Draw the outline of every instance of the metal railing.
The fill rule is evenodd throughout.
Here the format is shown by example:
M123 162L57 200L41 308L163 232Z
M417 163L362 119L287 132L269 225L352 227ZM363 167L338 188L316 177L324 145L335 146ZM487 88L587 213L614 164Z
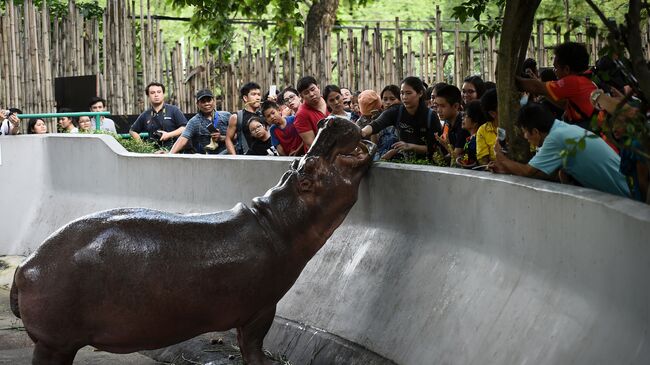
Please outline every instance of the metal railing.
M78 112L56 113L51 113L29 114L15 114L20 119L45 118L69 117L76 117L87 116L95 118L95 124L96 130L100 130L101 123L100 116L107 116L112 113L106 111L104 112Z
M26 114L15 114L20 119L45 118L53 118L57 119L60 117L76 117L87 116L95 118L95 130L100 132L101 123L100 116L107 116L112 114L108 111L100 112L92 112L77 112L55 113L48 113ZM127 139L131 138L131 134L128 133L124 134L116 134L119 138ZM139 134L141 138L148 138L150 133L144 132Z

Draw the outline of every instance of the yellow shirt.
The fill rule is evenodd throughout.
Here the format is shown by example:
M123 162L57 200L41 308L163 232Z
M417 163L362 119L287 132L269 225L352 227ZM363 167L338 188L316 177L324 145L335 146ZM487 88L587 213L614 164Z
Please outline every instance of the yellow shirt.
M479 160L488 156L490 161L494 161L496 157L495 158L494 146L497 140L497 127L494 126L492 122L487 122L480 126L476 134L476 151L477 159Z

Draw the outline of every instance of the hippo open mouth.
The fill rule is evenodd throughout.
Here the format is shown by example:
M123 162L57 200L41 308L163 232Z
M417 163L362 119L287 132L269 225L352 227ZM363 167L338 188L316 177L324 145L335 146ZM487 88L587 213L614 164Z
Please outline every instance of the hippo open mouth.
M360 140L357 144L351 151L347 152L341 149L336 156L334 156L336 162L350 167L358 166L358 165L371 162L373 156L376 151L376 145L372 142L368 140Z
M311 147L305 157L323 157L328 161L333 162L339 157L354 158L360 160L371 159L376 149L375 144L367 140L362 140L361 131L357 125L348 120L343 118L334 117L324 119L319 122L320 129Z

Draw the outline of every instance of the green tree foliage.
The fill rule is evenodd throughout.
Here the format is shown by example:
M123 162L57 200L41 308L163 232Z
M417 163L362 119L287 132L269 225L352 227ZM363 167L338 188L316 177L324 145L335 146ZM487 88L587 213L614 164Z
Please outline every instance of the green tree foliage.
M463 22L470 20L475 21L474 28L483 34L490 35L497 35L501 30L503 10L507 0L465 0L459 5L453 6L451 16ZM570 1L568 12L569 16L567 20L565 6L563 1L553 0L543 0L537 10L535 16L535 20L548 22L556 30L561 29L565 36L584 24L587 17L595 21L595 13L585 1ZM600 0L596 1L601 8L608 10L608 17L620 22L624 19L624 14L627 7L627 0ZM596 30L588 29L592 32Z
M473 18L475 22L475 26L474 26L479 33L491 37L496 35L501 31L502 25L502 16L506 0L467 0L452 9L452 17L458 19L461 23L465 23L468 19ZM494 11L488 11L491 9L497 8L497 15L496 17Z
M284 44L296 31L296 27L303 26L303 16L300 11L300 2L291 0L244 0L207 1L199 0L169 0L173 5L178 7L193 6L195 10L190 22L192 28L196 33L207 32L206 45L213 49L225 49L229 47L234 31L232 24L232 19L238 17L257 20L253 25L263 30L268 29L273 23L272 41L278 44Z
M86 19L101 19L105 9L95 1L92 2L79 2L75 4L77 8ZM68 1L56 0L49 0L47 4L50 16L59 18L64 17L68 14ZM43 0L34 0L34 5L39 8L42 7ZM3 0L0 4L0 10L4 11L7 2ZM24 0L14 0L14 5L24 5Z
M311 1L279 0L231 0L215 1L193 0L168 0L168 2L177 7L185 7L190 6L194 7L195 11L191 18L191 27L195 32L205 34L206 45L212 49L221 49L228 52L234 34L233 19L237 18L252 19L254 27L263 30L269 30L272 43L279 46L286 44L290 38L298 35L305 24L309 12L327 2L334 5L334 11L331 15L335 18L339 0L315 0ZM343 5L352 9L356 7L365 5L371 0L344 0ZM311 29L318 29L318 25L311 25Z

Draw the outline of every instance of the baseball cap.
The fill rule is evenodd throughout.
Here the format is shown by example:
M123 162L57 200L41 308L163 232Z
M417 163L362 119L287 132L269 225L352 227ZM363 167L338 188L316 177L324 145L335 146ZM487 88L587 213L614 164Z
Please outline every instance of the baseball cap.
M203 90L198 91L196 95L196 100L198 101L205 97L215 98L211 90L207 89L201 89Z
M381 99L377 93L373 90L365 90L358 96L359 107L361 114L366 116L371 115L373 110L380 110L382 106Z

